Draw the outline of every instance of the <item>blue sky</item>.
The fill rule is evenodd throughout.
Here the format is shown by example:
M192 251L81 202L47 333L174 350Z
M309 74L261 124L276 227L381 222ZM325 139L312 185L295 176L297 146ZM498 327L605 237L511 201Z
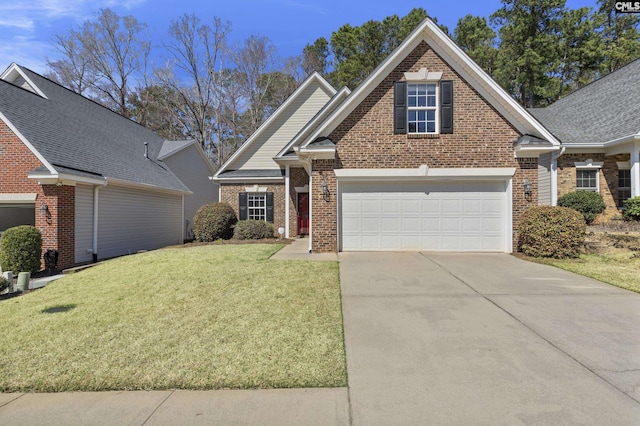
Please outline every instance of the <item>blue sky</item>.
M413 7L421 7L452 31L461 17L467 14L487 17L500 7L500 0L483 0L452 2L437 0L418 1L398 0L258 0L187 0L180 2L164 0L15 0L0 3L0 72L13 61L39 72L46 72L46 58L57 58L57 53L50 43L53 34L67 32L69 28L95 17L98 9L108 7L120 15L133 15L140 21L147 24L152 43L152 61L159 65L161 45L167 38L167 30L171 21L186 13L195 13L205 22L216 16L232 23L231 43L237 43L253 34L270 37L282 58L301 54L303 46L322 36L329 38L332 32L344 24L359 25L369 20L380 20L387 16L395 14L404 17ZM568 0L567 5L572 8L595 5L595 0Z

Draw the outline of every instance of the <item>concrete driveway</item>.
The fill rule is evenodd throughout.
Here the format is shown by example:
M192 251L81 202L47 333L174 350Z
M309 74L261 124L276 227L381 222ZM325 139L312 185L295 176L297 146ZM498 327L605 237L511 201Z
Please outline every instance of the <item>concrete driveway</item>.
M352 423L357 425L428 424L605 424L625 425L640 424L640 295L550 267L529 263L508 255L490 254L378 253L341 253L340 263Z

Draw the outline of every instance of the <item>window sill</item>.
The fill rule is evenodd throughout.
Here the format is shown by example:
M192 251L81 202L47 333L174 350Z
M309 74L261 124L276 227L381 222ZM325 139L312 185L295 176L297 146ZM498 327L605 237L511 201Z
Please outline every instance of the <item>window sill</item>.
M438 139L440 138L440 134L434 134L412 133L408 133L407 136L408 139Z

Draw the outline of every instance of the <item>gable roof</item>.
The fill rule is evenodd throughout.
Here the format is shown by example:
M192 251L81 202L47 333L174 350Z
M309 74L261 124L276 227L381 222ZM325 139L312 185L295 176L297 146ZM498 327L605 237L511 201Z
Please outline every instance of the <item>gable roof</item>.
M158 157L165 141L150 130L26 68L13 64L1 75L5 79L0 79L0 119L6 123L41 161L45 167L33 171L35 175L44 176L68 175L81 177L89 175L102 180L134 184L157 189L185 193L191 192ZM17 75L23 76L33 91L13 84ZM145 158L144 142L148 143L149 158Z
M422 42L425 42L441 57L491 105L522 134L529 134L548 141L555 147L559 146L559 141L524 108L519 104L503 89L430 19L426 18L351 94L319 127L306 138L303 147L312 142L321 136L328 136L384 79L392 71Z
M287 98L283 104L278 107L274 113L254 132L218 170L214 177L220 176L242 153L246 151L248 147L255 143L284 112L287 108L299 98L303 92L313 84L318 84L326 90L332 97L336 95L336 91L319 73L314 72Z
M530 110L564 145L599 145L640 134L640 78L640 58L615 71L575 91L545 108L537 108Z

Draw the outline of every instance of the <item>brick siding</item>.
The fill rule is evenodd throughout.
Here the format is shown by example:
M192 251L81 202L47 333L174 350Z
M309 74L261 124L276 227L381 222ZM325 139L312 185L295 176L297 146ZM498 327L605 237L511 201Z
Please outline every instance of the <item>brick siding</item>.
M362 102L328 137L337 145L335 160L313 160L313 238L312 249L317 252L337 252L337 226L336 179L333 170L337 168L416 168L423 164L433 168L515 167L517 171L513 179L513 241L516 248L517 238L515 230L522 212L531 205L537 205L537 159L515 159L512 144L521 134L437 55L426 43L422 42ZM454 133L425 138L393 134L393 82L405 79L403 72L415 72L424 67L431 71L443 71L442 80L454 80ZM533 184L533 194L526 198L522 186L526 178ZM327 182L331 195L325 199L321 194L320 187L323 180Z
M274 230L277 234L278 227L285 227L285 187L284 183L258 183L258 187L266 187L268 192L274 192ZM235 212L237 217L239 218L239 193L247 192L245 187L254 185L254 183L230 184L221 183L221 202L225 202L231 205Z
M604 219L610 219L620 214L619 213L616 201L618 197L618 171L617 162L627 162L631 159L629 154L620 154L612 156L607 156L603 153L568 153L563 155L557 160L558 192L558 197L576 191L576 173L575 162L583 162L590 159L596 162L604 162L603 166L599 171L599 192L602 196L607 207L601 217Z
M66 268L74 265L75 255L75 242L74 238L75 230L75 188L71 186L41 185L34 180L27 177L28 172L43 165L40 161L14 133L4 122L0 121L0 165L2 172L0 176L0 192L5 194L14 193L36 193L35 212L35 226L42 232L43 246L43 253L49 249L55 249L59 251L58 268ZM38 209L45 204L49 207L49 216L41 216Z

